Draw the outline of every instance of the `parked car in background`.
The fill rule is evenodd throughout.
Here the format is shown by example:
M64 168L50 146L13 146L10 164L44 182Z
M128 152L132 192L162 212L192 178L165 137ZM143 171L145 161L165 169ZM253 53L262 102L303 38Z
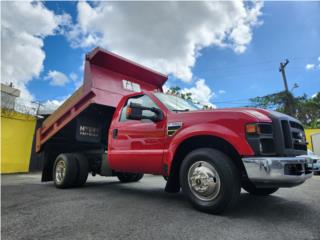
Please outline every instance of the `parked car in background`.
M320 174L320 156L315 154L310 150L308 149L307 153L309 154L307 155L303 155L303 157L310 157L308 158L312 159L312 167L310 163L309 167L313 168L314 175L316 175Z

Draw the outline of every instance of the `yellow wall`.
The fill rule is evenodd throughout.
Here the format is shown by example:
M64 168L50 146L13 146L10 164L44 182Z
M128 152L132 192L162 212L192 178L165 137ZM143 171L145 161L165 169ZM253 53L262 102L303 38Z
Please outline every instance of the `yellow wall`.
M305 129L306 137L308 144L308 150L309 148L312 152L313 150L311 143L311 137L310 137L311 135L316 133L320 133L320 129Z
M28 172L33 138L36 122L36 118L28 115L22 114L15 112L1 109L1 173L13 173Z

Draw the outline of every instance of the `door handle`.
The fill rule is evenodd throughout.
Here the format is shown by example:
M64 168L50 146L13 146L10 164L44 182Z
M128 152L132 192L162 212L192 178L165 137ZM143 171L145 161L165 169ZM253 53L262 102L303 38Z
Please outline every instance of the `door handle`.
M115 140L117 138L118 134L118 129L113 129L112 134L112 136Z

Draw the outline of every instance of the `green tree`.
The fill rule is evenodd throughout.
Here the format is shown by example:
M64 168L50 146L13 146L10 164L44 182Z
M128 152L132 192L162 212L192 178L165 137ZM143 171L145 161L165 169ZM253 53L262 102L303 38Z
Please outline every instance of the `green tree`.
M200 104L200 103L196 101L193 97L191 92L187 92L183 93L181 92L181 88L177 86L173 87L171 87L167 90L166 94L168 94L172 95L177 96L188 101L190 101L194 103L195 104ZM202 108L205 109L207 108Z
M170 87L168 91L166 92L167 94L180 96L180 94L181 88L177 86L173 87Z
M320 128L320 92L317 93L315 97L309 98L304 94L303 96L295 97L290 93L283 92L279 92L261 97L257 97L250 99L251 103L251 106L262 108L275 110L284 113L291 115L299 120L303 123L306 128ZM288 109L288 99L289 99L287 94L290 94L290 101L292 101L293 110L293 114L290 114L290 109Z
M173 87L170 87L168 91L166 93L168 94L177 96L183 99L192 101L192 93L188 92L184 93L181 93L181 88L177 86Z

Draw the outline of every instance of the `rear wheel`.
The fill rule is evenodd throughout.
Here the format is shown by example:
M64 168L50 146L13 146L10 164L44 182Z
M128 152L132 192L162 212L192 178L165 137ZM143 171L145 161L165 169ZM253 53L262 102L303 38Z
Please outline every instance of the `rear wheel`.
M72 187L75 185L77 176L77 164L75 159L73 155L71 154L61 154L59 155L58 155L54 163L53 172L53 177L54 183L57 188L67 188Z
M77 163L77 177L75 182L75 186L78 187L83 186L86 182L88 177L89 169L89 164L87 159L84 155L80 154L76 153L78 154L74 154L74 157Z
M140 173L117 173L117 176L120 181L124 183L132 182L136 182L142 179L142 178L144 174Z
M239 199L241 187L240 182L239 172L235 165L230 158L223 153L217 150L208 148L202 148L193 151L187 155L187 156L183 161L180 170L180 182L183 192L194 207L201 211L213 213L220 213L235 206Z
M280 188L259 188L255 187L255 185L251 182L246 182L242 184L242 188L249 193L253 195L262 196L266 196L272 194L278 190Z

